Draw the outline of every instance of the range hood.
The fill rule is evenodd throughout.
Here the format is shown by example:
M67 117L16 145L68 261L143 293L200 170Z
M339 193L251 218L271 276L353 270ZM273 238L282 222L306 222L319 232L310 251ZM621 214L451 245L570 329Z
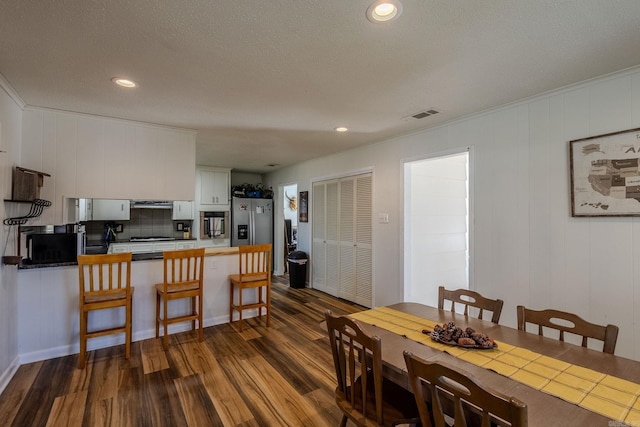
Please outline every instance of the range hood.
M173 205L172 201L143 200L142 200L131 200L130 207L138 209L172 209Z

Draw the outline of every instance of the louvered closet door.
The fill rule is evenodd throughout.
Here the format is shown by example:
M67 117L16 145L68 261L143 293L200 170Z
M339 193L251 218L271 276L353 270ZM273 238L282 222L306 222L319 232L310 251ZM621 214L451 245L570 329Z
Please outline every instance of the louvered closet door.
M339 254L338 249L338 181L328 181L313 184L313 215L312 219L313 225L313 253L311 257L312 267L312 287L335 296L338 295Z
M368 307L372 306L372 174L368 174L340 179L340 285L338 293L339 297L349 300Z
M355 178L355 245L355 264L356 268L355 279L355 297L354 302L368 307L372 306L372 208L372 174L366 174Z
M355 179L351 178L340 179L340 242L339 246L340 250L340 284L338 293L339 297L355 302L356 296L356 271L355 228L356 224L355 207Z
M326 185L323 183L315 183L312 188L312 212L313 252L311 258L312 288L326 292L326 252L325 246L326 228Z
M314 288L368 307L372 307L372 276L371 272L372 246L372 174L361 175L313 184L313 227L312 282Z
M339 264L339 201L339 183L336 181L326 183L326 242L325 246L326 266L326 292L334 296L338 296L340 262Z

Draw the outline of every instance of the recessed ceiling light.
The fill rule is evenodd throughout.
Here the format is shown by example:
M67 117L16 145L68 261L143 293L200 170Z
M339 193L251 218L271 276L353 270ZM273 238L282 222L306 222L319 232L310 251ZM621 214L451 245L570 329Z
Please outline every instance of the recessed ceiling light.
M402 14L402 5L399 0L378 0L369 6L366 12L367 19L374 23L388 22L396 19Z
M133 88L137 87L137 84L133 81L126 79L118 77L114 77L111 81L120 86L128 88Z
M335 131L340 132L347 132L348 130L348 128L344 127L337 127L336 126Z

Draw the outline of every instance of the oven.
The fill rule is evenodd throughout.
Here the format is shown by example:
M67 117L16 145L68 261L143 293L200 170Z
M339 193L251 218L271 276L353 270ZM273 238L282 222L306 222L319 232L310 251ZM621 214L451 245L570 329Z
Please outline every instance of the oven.
M229 234L230 223L229 220L229 211L200 211L200 239L229 239Z

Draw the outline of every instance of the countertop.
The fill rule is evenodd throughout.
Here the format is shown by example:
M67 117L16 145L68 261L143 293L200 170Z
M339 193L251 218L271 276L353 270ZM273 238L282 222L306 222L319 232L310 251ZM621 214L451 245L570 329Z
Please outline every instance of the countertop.
M212 247L208 248L205 248L205 256L234 255L238 253L238 247ZM64 262L62 263L38 264L26 264L22 263L17 266L19 270L33 269L55 267L73 266L77 265L77 262ZM158 260L162 260L163 256L162 252L156 252L152 253L141 253L132 255L132 261Z

